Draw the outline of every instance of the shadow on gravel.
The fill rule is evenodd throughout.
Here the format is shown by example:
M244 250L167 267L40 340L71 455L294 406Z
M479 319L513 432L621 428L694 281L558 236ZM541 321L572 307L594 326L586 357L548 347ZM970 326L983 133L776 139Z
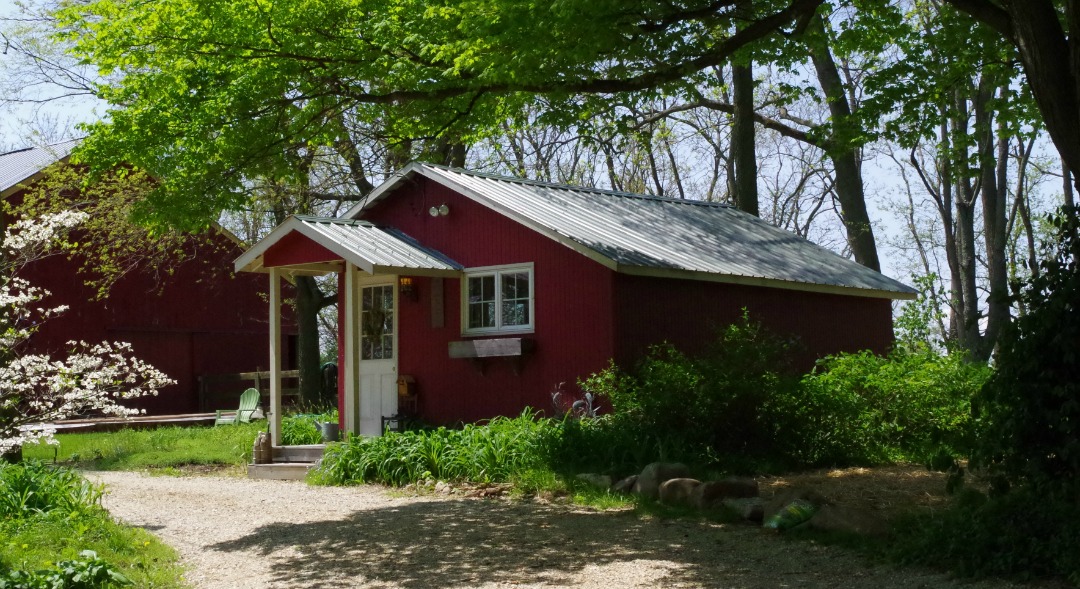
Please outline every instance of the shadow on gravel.
M574 511L565 507L470 500L446 500L357 512L344 519L302 524L275 524L264 526L239 539L210 546L213 551L255 551L265 555L287 549L270 560L275 583L319 586L348 579L373 586L392 585L415 589L467 585L532 583L571 586L574 575L587 566L633 566L633 561L652 561L651 573L636 580L647 586L710 586L779 587L794 583L804 587L861 586L857 579L870 575L866 562L812 544L785 542L755 528L696 521L643 519L634 514ZM825 559L833 562L823 572L816 569ZM868 577L864 586L875 586Z

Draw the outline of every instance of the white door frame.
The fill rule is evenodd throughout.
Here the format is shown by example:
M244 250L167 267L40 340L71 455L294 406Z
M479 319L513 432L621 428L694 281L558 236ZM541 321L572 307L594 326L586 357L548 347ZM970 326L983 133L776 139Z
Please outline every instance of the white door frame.
M355 277L351 294L347 288L346 297L350 311L346 316L347 331L353 332L346 335L346 343L353 342L346 349L346 364L353 364L353 369L347 382L345 403L346 415L346 430L357 434L375 436L382 434L382 417L396 413L396 384L398 369L399 339L399 300L396 275L371 275L361 272L354 272ZM362 330L360 325L363 288L389 285L393 294L393 319L392 358L387 360L362 361L361 356ZM364 366L378 367L381 375L376 381L377 385L365 373ZM346 285L351 284L347 276ZM351 380L354 386L347 386ZM388 387L394 390L381 390ZM391 383L386 383L388 377ZM366 395L376 395L370 398Z

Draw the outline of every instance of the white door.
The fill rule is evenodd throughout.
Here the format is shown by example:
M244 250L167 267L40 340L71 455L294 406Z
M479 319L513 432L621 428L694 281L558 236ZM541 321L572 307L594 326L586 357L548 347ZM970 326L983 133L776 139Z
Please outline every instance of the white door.
M382 436L382 418L397 413L397 364L396 277L382 277L362 278L360 282L359 345L359 384L358 389L359 433L364 436Z

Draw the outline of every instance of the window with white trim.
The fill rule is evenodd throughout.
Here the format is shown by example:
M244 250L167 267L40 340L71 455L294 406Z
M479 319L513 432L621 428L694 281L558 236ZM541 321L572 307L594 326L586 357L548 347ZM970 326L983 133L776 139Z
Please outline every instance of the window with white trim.
M463 293L462 334L509 333L532 332L534 325L533 266L525 265L478 268L467 270L462 282Z

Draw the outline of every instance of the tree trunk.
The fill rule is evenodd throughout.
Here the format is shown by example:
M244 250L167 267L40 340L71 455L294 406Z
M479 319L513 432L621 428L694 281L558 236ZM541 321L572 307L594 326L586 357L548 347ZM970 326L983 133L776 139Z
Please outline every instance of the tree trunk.
M1004 134L994 137L992 114L986 107L996 89L983 76L975 103L975 116L978 129L981 176L981 191L983 214L983 236L985 244L989 294L987 305L987 320L983 344L974 354L978 360L988 360L1001 330L1010 320L1008 297L1008 268L1006 252L1008 241L1006 213L1007 203L1006 194L1009 139ZM995 142L998 152L995 158Z
M962 348L978 356L981 347L977 282L977 259L974 223L976 196L976 179L962 172L954 176L955 190L955 220L956 268L952 271L958 282L953 284L953 292L956 299L955 308L957 312L955 324L957 340ZM956 137L965 137L971 132L968 123L969 109L967 101L973 88L963 88L953 91L952 132ZM960 157L956 170L969 170L965 163L967 147L958 155L947 151L944 158Z
M1080 169L1080 74L1076 68L1080 66L1080 40L1074 36L1080 32L1080 16L1072 2L1066 2L1066 20L1071 36L1066 36L1058 13L1051 0L1028 0L1024 2L1013 1L1004 4L1012 22L1014 37L1032 94L1043 116L1047 130L1061 157L1072 170Z
M297 366L300 377L300 397L303 403L309 406L322 405L327 399L323 398L320 347L318 327L318 312L327 305L327 297L321 291L314 277L298 275L295 279L296 288L295 309L298 332L297 351Z
M838 140L838 131L851 117L851 106L848 102L841 76L828 46L826 30L820 14L809 19L807 46L831 115L833 129L828 155L833 162L836 177L835 192L840 205L849 245L857 262L874 270L881 271L874 234L867 210L862 178L860 157L857 148L845 140Z
M737 209L759 217L759 207L757 187L756 144L754 121L754 104L752 63L748 61L745 65L732 63L732 78L734 101L734 113L731 137L731 159L733 163L735 175L734 188L734 198Z
M958 303L960 313L957 321L958 339L961 346L976 356L980 356L981 342L979 319L974 222L974 207L975 195L972 188L965 179L961 178L957 187L956 210L956 240L958 268L956 274L959 279L959 288L956 292L960 297Z
M732 76L733 122L730 140L730 154L731 170L734 174L734 181L729 175L729 188L737 208L754 216L760 216L757 187L757 175L756 142L754 122L755 109L754 104L753 63L747 51L744 59L737 57L731 60ZM735 7L741 17L749 21L752 10L752 0L737 0Z
M1064 196L1065 204L1071 207L1075 206L1074 192L1071 171L1066 162L1062 159L1062 172Z

